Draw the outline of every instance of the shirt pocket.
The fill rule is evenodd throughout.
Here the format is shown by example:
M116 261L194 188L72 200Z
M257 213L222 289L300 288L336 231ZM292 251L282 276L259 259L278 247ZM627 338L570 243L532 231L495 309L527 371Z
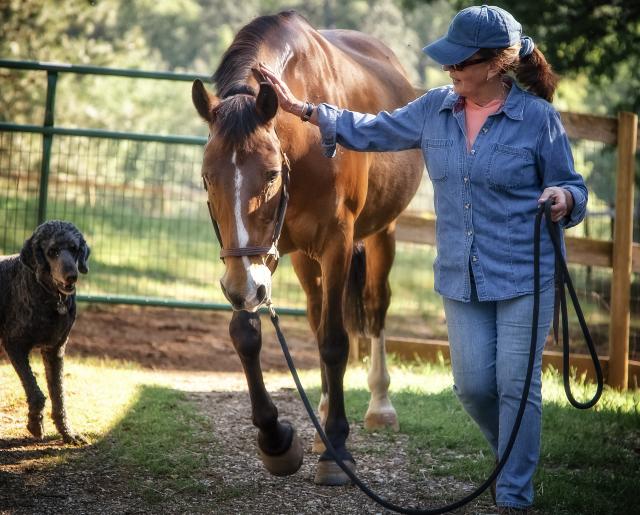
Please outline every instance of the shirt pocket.
M510 191L525 186L529 186L537 183L537 176L535 168L535 164L531 152L527 149L509 146L496 143L492 148L491 154L488 161L486 172L487 179L490 187L495 190Z
M431 139L425 138L423 141L423 150L427 171L431 181L436 182L446 180L448 176L453 145L453 139Z

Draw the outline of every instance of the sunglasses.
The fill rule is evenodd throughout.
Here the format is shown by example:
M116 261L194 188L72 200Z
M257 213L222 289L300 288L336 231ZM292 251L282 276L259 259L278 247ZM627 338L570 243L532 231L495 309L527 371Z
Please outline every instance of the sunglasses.
M455 71L461 71L465 68L469 66L489 61L493 58L491 57L486 57L484 58L469 59L460 63L451 65L442 65L442 71L448 71L452 70Z

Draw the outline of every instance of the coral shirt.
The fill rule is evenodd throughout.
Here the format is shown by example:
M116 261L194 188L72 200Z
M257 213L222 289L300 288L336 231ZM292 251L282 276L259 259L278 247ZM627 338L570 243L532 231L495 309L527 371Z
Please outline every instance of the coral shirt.
M504 102L504 99L497 99L490 102L484 106L480 106L467 98L465 101L465 116L466 124L467 150L470 151L477 136L489 116L499 111Z

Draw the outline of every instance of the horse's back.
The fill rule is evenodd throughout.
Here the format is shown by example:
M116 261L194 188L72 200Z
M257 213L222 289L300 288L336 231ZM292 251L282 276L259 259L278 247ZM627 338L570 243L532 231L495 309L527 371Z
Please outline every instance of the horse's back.
M385 110L391 111L406 104L415 98L415 92L398 60L392 50L379 40L371 36L351 30L326 30L320 32L322 36L341 52L344 57L340 80L344 83L346 95L346 104L342 106L357 111L375 113ZM368 164L368 183L365 203L356 221L355 233L357 238L362 238L381 229L391 223L408 204L418 188L423 170L423 164L419 149L410 151L387 153L375 153L374 158L365 160Z
M321 35L335 47L341 51L347 59L357 63L357 69L351 68L343 79L352 87L358 91L372 87L376 88L377 95L369 98L378 110L387 109L405 104L415 97L414 90L410 83L402 66L391 49L378 39L366 34L351 30L334 29L319 31ZM353 84L349 84L349 78L360 79L362 74L372 79L364 83L360 80Z

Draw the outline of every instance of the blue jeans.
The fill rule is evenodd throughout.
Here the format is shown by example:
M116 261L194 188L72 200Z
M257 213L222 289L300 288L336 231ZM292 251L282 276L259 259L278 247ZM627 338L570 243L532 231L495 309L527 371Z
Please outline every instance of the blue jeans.
M501 457L509 439L521 400L530 350L533 303L533 294L502 301L479 301L472 281L471 302L467 303L444 298L444 305L448 328L455 392L467 412L477 424L491 446L496 457ZM546 285L541 292L536 356L528 401L518 435L509 458L497 480L496 499L498 506L525 508L533 503L534 492L532 479L539 459L541 427L541 369L542 353L553 315L554 285Z

